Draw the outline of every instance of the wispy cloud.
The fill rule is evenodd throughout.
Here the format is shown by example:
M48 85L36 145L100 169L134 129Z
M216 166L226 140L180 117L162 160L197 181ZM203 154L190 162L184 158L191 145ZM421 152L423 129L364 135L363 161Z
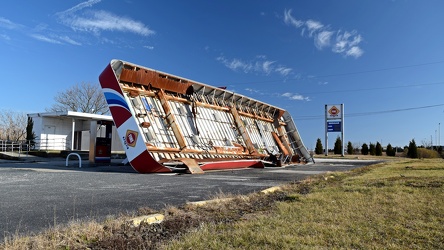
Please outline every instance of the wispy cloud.
M285 76L289 75L292 71L292 69L288 67L282 66L284 65L279 65L274 61L267 60L266 56L262 55L258 56L253 60L249 61L244 61L238 58L228 59L223 55L216 58L216 60L224 64L228 68L234 71L241 71L245 73L259 73L263 74L268 75L275 73Z
M340 54L346 57L350 56L351 57L358 58L362 56L364 52L359 45L363 40L362 36L355 31L356 30L351 31L335 30L330 27L330 25L325 25L318 21L309 19L310 20L299 20L292 16L292 10L290 9L284 11L284 22L289 25L301 30L301 35L305 37L311 38L314 40L314 44L317 49L321 50L325 48L330 48L332 52Z
M263 93L256 89L248 88L247 88L244 90L250 93L258 94L262 95Z
M270 96L276 98L276 97L281 98L285 98L289 100L296 101L310 101L312 100L308 97L300 94L288 92L282 93L272 93L268 91L265 92L263 91L251 88L245 88L244 90L248 92L249 94L265 96Z
M45 42L56 44L61 44L61 42L55 39L50 38L46 36L39 34L31 34L30 36L34 38L35 39Z
M284 21L286 24L290 24L297 28L298 28L302 27L305 23L305 22L295 19L291 14L292 10L291 9L287 11L284 11Z
M322 29L324 26L323 24L317 21L311 20L307 20L305 23L305 25L309 32L309 36L312 37L314 33Z
M3 34L2 34L0 34L0 39L8 41L12 39L7 35Z
M155 32L149 28L143 23L132 19L131 18L119 16L110 12L102 10L84 10L85 8L89 8L100 2L100 0L88 0L90 1L83 2L69 9L56 14L60 22L76 31L92 32L98 34L103 31L116 31L132 33L143 36L147 36L155 34Z
M68 15L83 9L88 7L92 7L94 5L101 2L101 0L88 0L88 1L77 4L77 5L70 8L64 11L57 13L57 15L62 16Z
M318 33L316 38L315 41L315 45L318 49L322 49L326 47L330 46L331 42L331 38L333 34L333 32L329 31L322 31Z
M240 60L235 58L230 60L224 57L224 56L220 56L216 58L216 60L222 62L225 66L234 71L242 71L246 73L250 72L252 68L252 66L250 63L246 63Z
M91 44L91 38L95 38L101 43L117 44L124 38L112 40L104 34L106 31L131 33L139 36L146 37L156 33L142 22L134 20L131 18L117 15L108 11L97 9L97 6L102 0L86 0L72 7L49 16L51 18L55 19L56 23L51 23L52 19L46 22L42 22L33 27L29 27L14 22L6 18L0 16L0 30L5 32L0 38L3 40L9 40L14 39L6 32L13 31L19 35L23 35L41 42L61 45L66 44L78 46L85 44ZM154 46L139 46L152 50ZM131 43L126 41L125 44L131 47Z
M67 36L59 36L58 39L60 39L60 40L73 45L77 45L79 46L83 44L81 43L76 41Z
M310 98L296 93L296 94L288 92L285 93L280 96L287 98L291 100L300 101L310 101Z
M285 76L289 75L292 71L292 69L287 67L281 66L278 67L274 70L280 74L280 75Z
M48 34L35 33L31 33L29 36L37 40L44 42L55 44L69 44L79 46L83 44L79 42L74 40L66 35Z
M8 19L1 17L0 18L0 27L8 29L15 29L22 28L23 26L19 24L13 22Z

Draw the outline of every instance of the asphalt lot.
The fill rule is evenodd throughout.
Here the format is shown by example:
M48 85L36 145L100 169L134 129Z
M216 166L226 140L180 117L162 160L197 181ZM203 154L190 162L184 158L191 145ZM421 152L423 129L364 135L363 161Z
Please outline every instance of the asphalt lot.
M86 166L78 168L77 161L71 161L69 166L65 167L65 162L62 158L43 161L33 162L0 161L0 240L9 235L35 233L55 225L62 225L74 220L103 219L108 216L128 212L135 211L140 207L149 207L155 209L162 209L169 205L177 206L190 201L199 201L212 198L217 193L245 194L262 190L270 187L303 179L310 175L320 174L329 171L344 171L376 163L373 161L351 160L317 160L316 164L288 166L284 168L247 169L207 172L201 175L181 174L138 174L129 166Z

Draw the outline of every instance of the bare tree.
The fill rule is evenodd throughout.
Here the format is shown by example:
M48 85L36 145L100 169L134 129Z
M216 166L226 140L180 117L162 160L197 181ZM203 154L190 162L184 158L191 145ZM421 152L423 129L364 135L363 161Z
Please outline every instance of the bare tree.
M63 92L59 92L54 98L56 103L47 110L52 111L72 111L88 113L101 114L105 114L109 113L109 109L102 91L98 84L93 84L84 82L75 85Z
M25 139L27 123L27 116L25 113L17 112L9 110L0 110L0 139L13 141L17 142L17 141Z
M431 141L426 140L428 139L423 139L421 142L423 147L426 148L432 148L433 144L433 142Z

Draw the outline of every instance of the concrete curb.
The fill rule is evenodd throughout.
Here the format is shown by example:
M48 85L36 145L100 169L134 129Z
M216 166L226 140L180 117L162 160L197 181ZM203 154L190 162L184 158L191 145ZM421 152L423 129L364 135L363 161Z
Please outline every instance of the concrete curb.
M192 202L188 202L185 204L190 205L199 206L203 206L207 204L217 203L222 202L230 201L234 199L235 198L224 198L222 199L216 199L200 201ZM282 187L280 186L274 186L260 191L260 193L267 194L282 190Z
M201 206L207 205L205 204L219 203L233 200L235 198L224 198L222 199L216 199L200 201L193 202L189 202L185 203L188 205Z
M164 215L160 214L151 214L153 215L149 215L136 217L128 221L132 226L137 227L143 222L144 223L152 224L157 223L161 223L164 219ZM203 206L209 204L227 202L232 200L235 198L224 198L220 199L216 199L200 201L192 202L187 202L186 205L197 206ZM282 186L275 186L259 191L262 193L267 194L282 190Z
M270 193L274 193L274 192L282 190L282 187L280 186L276 186L272 187L265 189L259 192L266 194Z
M153 215L149 215L136 217L128 221L132 226L137 227L142 223L154 224L155 223L161 223L164 219L164 215L160 214L151 214Z

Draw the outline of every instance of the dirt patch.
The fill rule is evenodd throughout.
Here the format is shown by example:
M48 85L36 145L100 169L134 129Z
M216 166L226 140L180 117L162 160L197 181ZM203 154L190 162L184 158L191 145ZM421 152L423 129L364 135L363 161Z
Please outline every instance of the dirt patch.
M227 202L214 203L201 206L186 205L178 208L172 207L165 210L165 220L159 224L153 224L141 223L137 228L128 224L123 224L119 229L107 228L103 228L107 232L108 237L96 242L89 244L90 249L157 249L161 243L179 238L188 232L195 230L207 223L220 224L222 223L227 224L242 220L247 220L254 217L253 214L262 212L265 213L279 201L293 200L288 198L287 192L280 191L268 194L255 194L237 197ZM305 193L309 192L306 187L301 189L301 193Z

